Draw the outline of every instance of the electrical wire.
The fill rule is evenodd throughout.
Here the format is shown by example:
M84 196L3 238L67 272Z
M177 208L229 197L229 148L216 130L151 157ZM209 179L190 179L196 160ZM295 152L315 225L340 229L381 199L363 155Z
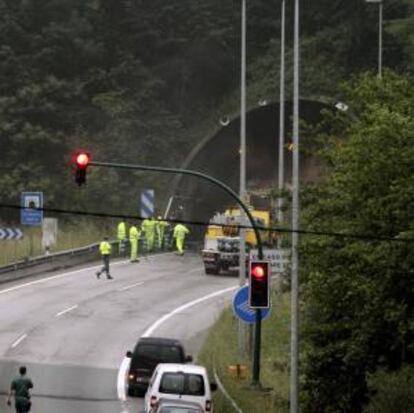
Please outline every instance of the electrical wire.
M299 229L295 231L289 228L279 227L265 227L257 225L257 228L261 231L283 233L291 233L295 232L304 235L323 236L347 239L354 239L366 241L376 241L391 242L410 243L414 242L414 238L405 238L393 237L369 234L341 233L335 232L319 231ZM31 208L29 209L51 213L84 216L90 216L104 218L113 218L135 220L143 220L147 218L139 215L118 214L90 211L70 210L55 208L44 207L42 208ZM244 225L224 224L208 222L166 218L162 220L164 221L175 224L179 223L196 226L207 226L212 225L224 228L239 229L253 229L251 225ZM0 204L0 208L6 209L25 210L30 208L12 204Z

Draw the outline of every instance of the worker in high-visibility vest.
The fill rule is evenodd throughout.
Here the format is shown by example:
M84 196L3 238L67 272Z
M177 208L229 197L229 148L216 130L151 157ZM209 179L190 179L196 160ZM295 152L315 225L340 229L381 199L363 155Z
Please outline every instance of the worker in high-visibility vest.
M178 223L174 228L173 236L176 240L177 254L180 255L184 255L184 243L186 235L190 232L186 226L182 224Z
M156 222L153 216L149 218L146 218L142 223L141 228L144 233L146 241L147 248L147 252L152 251L154 246L155 238L155 232Z
M127 232L126 225L125 221L122 221L118 224L117 229L117 235L119 251L119 255L124 255L126 246L127 238Z
M131 248L130 255L130 261L131 263L135 262L139 262L138 255L138 247L140 232L136 226L132 224L129 230L129 239Z
M156 222L156 230L158 242L158 245L159 249L162 249L164 245L164 240L166 227L168 226L168 222L164 221L161 216L158 216L158 220Z
M112 248L110 243L108 241L108 237L104 237L104 240L100 243L99 248L103 261L103 265L102 269L96 272L96 275L99 280L101 274L104 272L106 273L107 279L113 279L113 278L110 274L110 257Z

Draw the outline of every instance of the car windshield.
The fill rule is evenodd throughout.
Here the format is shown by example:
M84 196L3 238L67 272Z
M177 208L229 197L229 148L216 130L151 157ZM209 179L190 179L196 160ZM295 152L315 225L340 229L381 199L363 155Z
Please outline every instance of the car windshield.
M160 392L163 393L178 394L199 396L203 396L205 393L204 381L203 376L196 374L191 374L179 372L168 372L163 374L161 381L160 388Z
M157 364L161 362L168 363L181 363L183 360L183 356L181 348L177 346L171 345L162 345L162 346L154 344L141 344L137 346L132 359L131 363L131 367L134 368L142 367L142 365L154 368Z

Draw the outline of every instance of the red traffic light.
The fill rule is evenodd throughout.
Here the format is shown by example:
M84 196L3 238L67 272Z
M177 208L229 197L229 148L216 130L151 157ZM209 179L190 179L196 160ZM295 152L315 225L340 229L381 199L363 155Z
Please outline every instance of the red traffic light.
M250 261L249 282L249 304L250 308L254 308L258 309L263 308L269 308L270 304L270 276L271 278L270 269L270 263L267 261Z
M80 186L86 183L86 177L87 169L91 161L91 156L89 152L82 150L78 150L72 154L71 162L75 173L75 182Z
M261 263L254 263L256 264L252 265L251 272L252 276L258 279L262 278L266 275L266 271L263 264Z
M83 153L79 153L76 157L76 163L79 169L80 168L85 169L88 165L90 161L90 156L88 153L82 152Z

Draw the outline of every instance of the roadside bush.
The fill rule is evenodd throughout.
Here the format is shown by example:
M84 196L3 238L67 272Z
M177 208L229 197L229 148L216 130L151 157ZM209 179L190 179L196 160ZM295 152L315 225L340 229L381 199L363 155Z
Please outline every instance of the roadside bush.
M414 367L405 367L395 372L378 371L369 378L369 387L374 395L363 413L409 413L414 411Z

